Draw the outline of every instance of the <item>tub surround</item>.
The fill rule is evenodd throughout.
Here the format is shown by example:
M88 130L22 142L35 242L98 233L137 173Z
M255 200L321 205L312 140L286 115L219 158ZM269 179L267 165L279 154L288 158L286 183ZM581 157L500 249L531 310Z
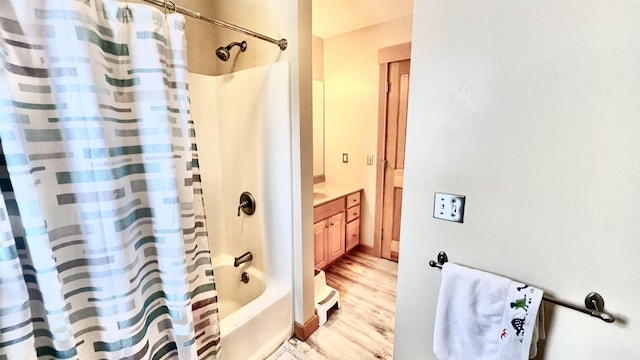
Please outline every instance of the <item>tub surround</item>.
M325 269L335 261L359 245L360 241L360 208L362 193L362 189L346 185L322 183L314 186L314 267L318 269Z
M234 258L228 255L222 255L212 259L216 281L216 287L218 295L218 312L220 321L224 320L226 316L232 314L241 308L259 297L265 290L265 281L263 273L248 264L240 268L232 266ZM243 283L241 280L243 272L249 277L248 283Z
M219 299L223 306L220 325L222 347L219 358L226 360L263 359L293 334L293 231L292 227L293 211L291 207L281 205L293 203L290 103L290 70L288 62L281 62L270 65L236 72L232 74L215 77L193 74L189 74L191 109L198 140L199 157L209 237L216 276L220 284ZM238 217L239 195L249 190L255 199L256 209L252 215L241 212ZM251 252L251 260L234 262L235 257L249 258L247 252ZM242 283L244 271L249 282ZM241 151L228 151L237 148L240 143ZM225 277L223 268L231 275Z
M293 318L290 308L292 301L292 293L290 287L286 286L247 263L234 267L234 257L227 255L221 255L212 260L216 277L220 308L220 328L222 347L219 354L222 360L259 360L264 358L281 344L283 340L290 336ZM248 273L249 280L246 284L240 281L242 272Z
M293 300L291 290L270 278L265 278L265 292L259 297L245 306L239 311L232 313L220 322L222 347L220 353L221 360L261 360L269 355L291 336L293 320L290 307Z

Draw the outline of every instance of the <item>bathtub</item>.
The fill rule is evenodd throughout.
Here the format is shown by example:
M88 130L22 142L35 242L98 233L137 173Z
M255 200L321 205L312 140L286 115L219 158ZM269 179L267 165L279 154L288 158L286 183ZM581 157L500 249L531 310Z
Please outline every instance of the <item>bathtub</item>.
M252 266L250 261L235 268L233 264L234 258L228 255L222 255L213 259L214 270L218 299L221 340L220 360L261 360L265 358L275 350L287 339L293 334L293 320L291 311L292 295L290 290ZM249 277L249 282L245 284L241 282L241 275L246 271Z

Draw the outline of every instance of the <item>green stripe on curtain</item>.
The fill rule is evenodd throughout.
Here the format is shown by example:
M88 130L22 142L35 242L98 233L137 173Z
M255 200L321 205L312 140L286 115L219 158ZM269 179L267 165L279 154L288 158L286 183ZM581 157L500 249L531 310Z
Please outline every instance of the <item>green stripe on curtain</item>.
M63 140L95 140L104 138L103 129L99 128L67 128L65 129L27 129L24 131L27 141L34 142L62 141Z
M48 121L52 123L63 122L70 122L77 121L81 122L94 121L101 121L117 123L125 124L132 123L136 123L141 121L141 119L133 118L135 119L125 119L109 117L93 116L74 116L70 117L58 117L48 118Z
M154 163L149 164L133 164L111 169L79 171L69 172L59 172L55 174L59 184L64 184L86 182L93 182L115 180L129 175L149 173L158 173L161 169L160 164Z
M146 218L154 218L154 213L153 209L149 208L141 208L143 209L138 209L131 213L126 217L120 220L114 222L115 227L116 231L121 231L126 229L135 222L141 219Z
M105 52L109 54L120 56L124 56L129 55L129 50L127 44L118 44L114 42L105 40L103 39L95 32L85 28L77 26L75 29L78 40L88 41L98 46Z
M111 85L113 86L120 87L130 87L141 84L140 83L140 79L138 78L126 79L119 79L113 78L105 74L104 76L106 81Z
M139 39L154 39L159 41L166 45L167 43L167 38L164 36L156 32L144 31L140 31L136 33L136 37Z
M12 101L12 105L18 108L20 108L30 110L48 110L67 109L67 104L47 104L29 103L17 101Z
M105 149L106 148L100 148L84 149L84 158L103 158L137 154L160 153L171 153L173 149L172 144L149 144L147 145L142 145L124 146Z

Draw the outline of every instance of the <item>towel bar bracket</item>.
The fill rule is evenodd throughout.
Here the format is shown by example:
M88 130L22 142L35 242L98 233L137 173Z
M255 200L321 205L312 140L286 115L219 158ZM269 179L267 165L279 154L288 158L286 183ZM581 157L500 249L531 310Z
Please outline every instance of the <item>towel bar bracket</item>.
M437 260L439 264L443 264L447 262L448 262L448 257L445 251L440 251L437 257Z
M598 311L602 311L604 308L604 300L602 296L596 292L590 292L585 298L585 307L588 309Z
M611 314L604 311L604 301L603 297L599 294L595 292L590 292L585 298L585 307L590 310L590 316L597 317L601 319L606 322L615 322L615 317Z
M596 292L590 292L584 299L585 308L580 307L573 304L550 297L546 295L543 296L543 300L568 308L599 318L604 321L610 323L615 321L615 317L611 314L604 311L604 300L602 296ZM448 256L444 251L438 252L437 261L431 260L429 262L429 266L441 269L446 262L448 262Z

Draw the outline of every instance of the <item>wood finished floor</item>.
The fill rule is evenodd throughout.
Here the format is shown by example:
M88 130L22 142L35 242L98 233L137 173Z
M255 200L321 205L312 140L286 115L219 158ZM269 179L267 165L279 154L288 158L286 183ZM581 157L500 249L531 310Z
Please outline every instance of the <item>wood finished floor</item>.
M355 360L376 359L392 359L394 331L397 272L397 263L387 260L374 257L361 252L351 252L325 270L328 285L340 291L341 309L332 311L326 323L322 326L305 342L298 342L295 347L300 352L310 359L351 359Z

